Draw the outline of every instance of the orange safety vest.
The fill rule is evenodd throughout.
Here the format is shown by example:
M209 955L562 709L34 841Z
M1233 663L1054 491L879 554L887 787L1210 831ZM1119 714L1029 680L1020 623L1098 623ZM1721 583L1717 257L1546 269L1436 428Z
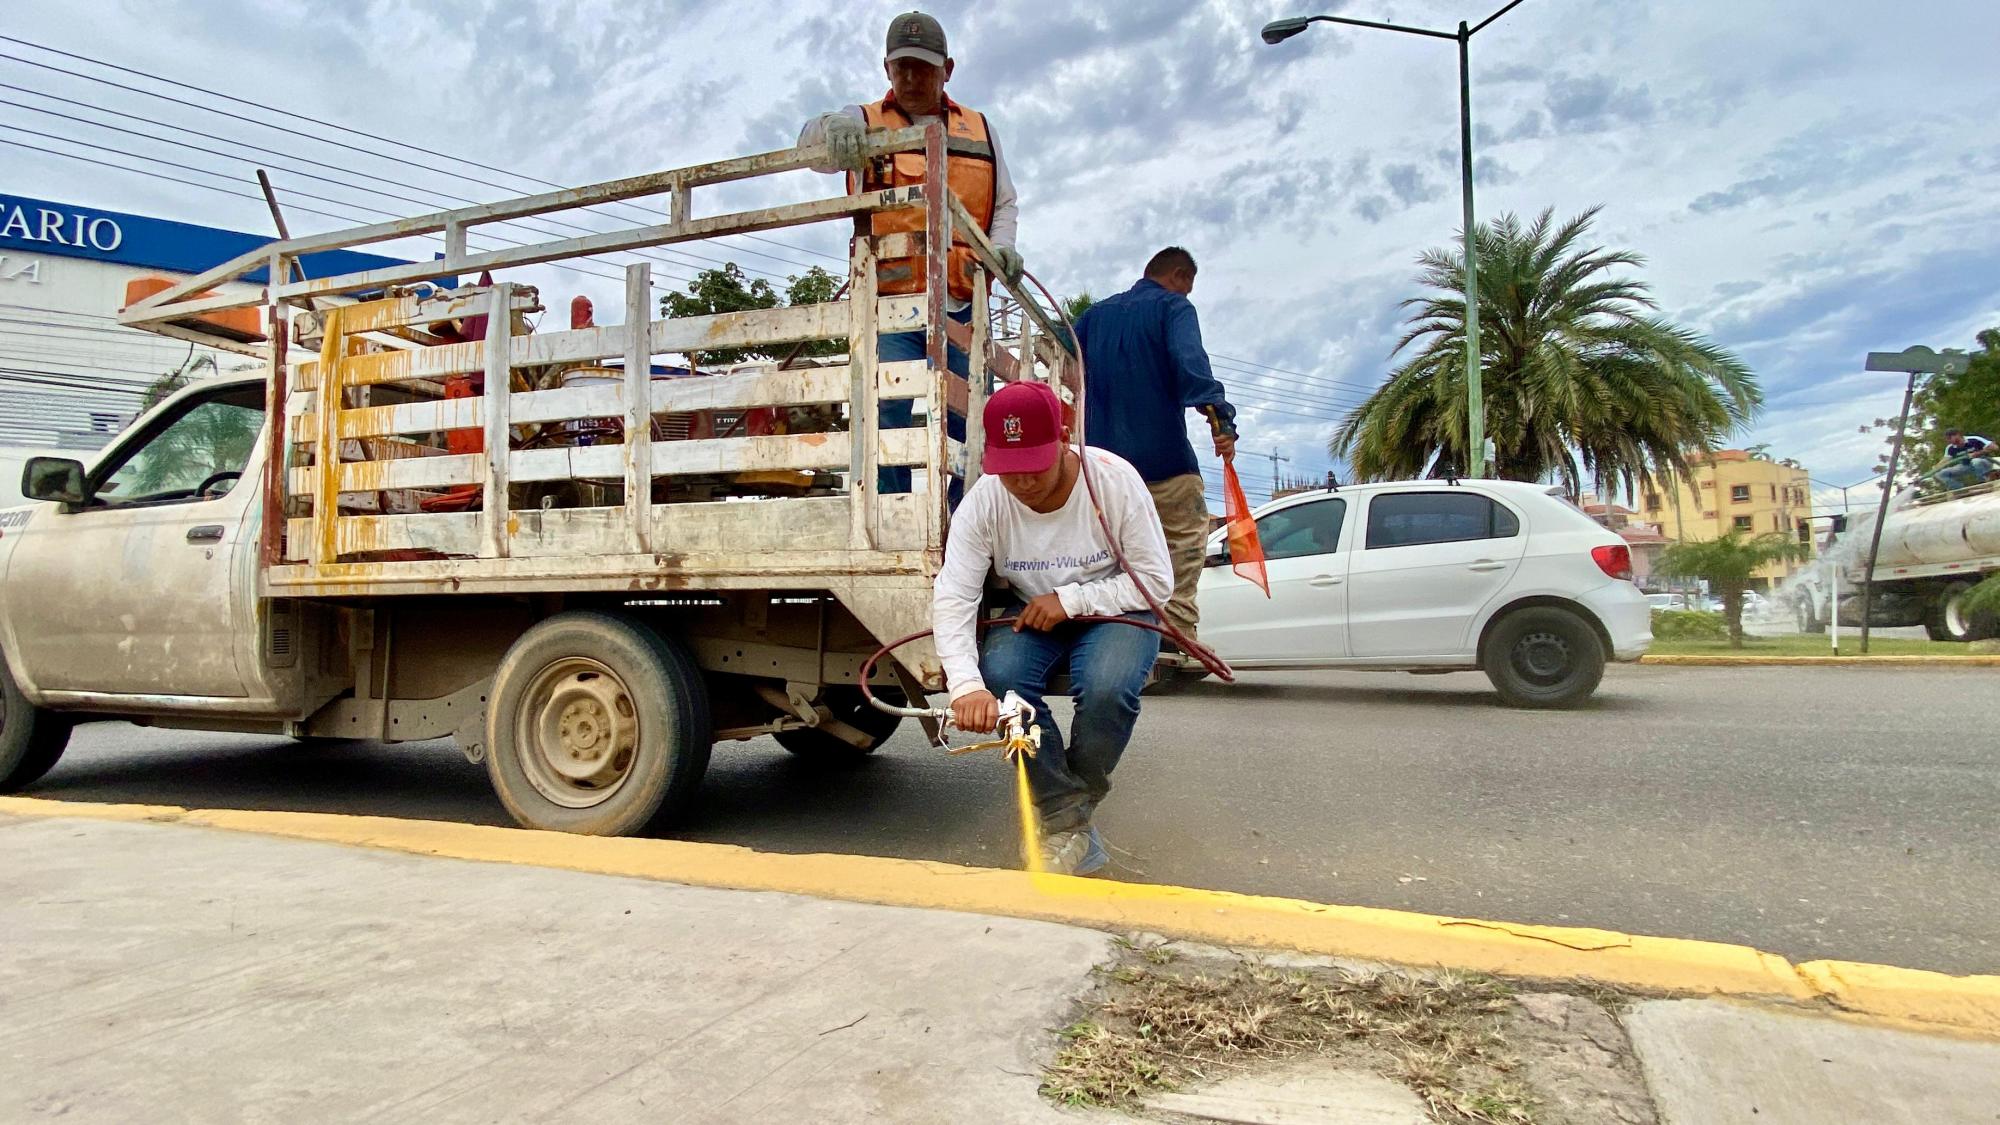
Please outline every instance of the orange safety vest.
M984 230L990 230L996 191L996 164L984 115L946 99L948 186ZM857 187L854 175L849 175L849 191L871 191L924 184L927 163L921 150L871 160ZM886 296L924 292L928 268L925 255L882 259L878 263L878 291ZM967 241L955 232L947 266L948 293L957 300L971 299L973 256ZM926 210L920 206L871 213L872 235L926 231ZM880 101L861 107L869 130L907 128L915 122L896 102L892 91Z

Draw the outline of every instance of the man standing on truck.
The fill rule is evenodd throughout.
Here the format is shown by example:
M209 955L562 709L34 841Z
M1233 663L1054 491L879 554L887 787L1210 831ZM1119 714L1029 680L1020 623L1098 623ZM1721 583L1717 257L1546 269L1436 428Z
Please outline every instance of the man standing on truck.
M1035 709L1043 737L1027 768L1041 821L1043 870L1066 874L1093 874L1109 861L1093 819L1138 718L1140 695L1159 648L1153 631L1112 622L1077 622L1079 616L1124 616L1152 622L1140 581L1157 602L1171 594L1172 572L1162 529L1138 472L1113 453L1071 446L1058 396L1047 384L1026 380L1001 387L985 405L985 472L958 508L934 593L933 628L957 726L966 731L989 732L998 724L999 696L1011 691ZM1015 625L990 629L982 649L976 625L989 575L1005 578L1011 587ZM1077 705L1067 742L1050 718L1043 698L1051 676L1067 670ZM1117 543L1108 542L1097 512L1099 505ZM1090 482L1080 479L1088 456ZM1118 565L1121 551L1131 573Z
M829 163L812 165L816 172L846 172L850 194L924 184L927 163L921 150L870 159L864 154L867 130L892 130L944 120L948 135L947 184L991 239L1011 280L1019 277L1023 262L1015 248L1018 214L1015 189L998 142L985 115L950 100L944 88L956 65L948 52L944 29L934 17L914 11L897 16L888 27L884 66L891 89L879 100L816 116L802 128L798 147L827 146ZM971 319L973 255L965 239L955 236L946 269L948 316L963 325ZM879 258L878 291L884 295L923 293L928 272L925 256ZM921 237L927 228L924 207L874 212L870 218L872 236L907 233ZM923 359L927 353L926 332L887 333L879 338L878 359L884 362ZM913 400L882 401L879 415L881 428L905 428L912 424ZM908 467L884 467L877 472L880 493L908 493L912 475ZM947 362L951 372L965 378L969 369L966 353L950 347ZM964 440L964 418L951 414L946 425L953 439Z
M1988 479L1994 471L1993 457L2000 449L1991 439L1977 435L1967 435L1959 428L1952 428L1945 431L1945 460L1934 476L1945 488L1953 490L1970 487Z
M1170 624L1193 640L1199 617L1196 595L1210 525L1202 476L1185 428L1184 411L1194 407L1209 419L1216 456L1232 460L1236 442L1235 411L1212 372L1190 296L1198 270L1190 252L1171 245L1149 259L1142 278L1129 289L1090 306L1075 325L1085 364L1088 444L1115 453L1138 470L1153 499L1171 551L1174 575L1174 595L1165 607Z

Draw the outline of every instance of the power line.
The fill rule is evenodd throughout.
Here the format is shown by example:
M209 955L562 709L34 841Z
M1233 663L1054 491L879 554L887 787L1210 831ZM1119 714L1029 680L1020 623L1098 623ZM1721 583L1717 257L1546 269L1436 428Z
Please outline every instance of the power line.
M26 149L174 182L262 203L263 197L116 163L0 137L0 143ZM230 179L226 174L175 162L67 138L59 138L0 123L0 128L104 151L209 175L226 180ZM550 262L550 267L623 283L624 276L562 262ZM293 205L292 209L342 222L357 223L364 221L355 216L332 213L302 205ZM488 232L482 237L519 248L530 244ZM392 213L342 200L331 200L336 204L352 206L386 215ZM327 198L308 193L294 192L303 197L323 201ZM469 238L468 243L483 251L492 248L473 244ZM656 282L653 288L664 288Z
M1321 381L1341 386L1353 387L1362 392L1371 392L1374 388L1368 385L1261 363L1210 351L1211 360L1219 359L1238 364L1282 374Z
M569 186L554 181L488 164L300 113L97 58L55 48L13 36L0 35L0 40L68 59L241 105L376 141L403 149L549 188L563 190ZM393 157L375 150L333 139L323 135L290 128L266 121L109 79L0 51L1 58L181 106L358 153L380 160L396 163L515 194L521 192L518 186L500 183L421 161L402 157ZM1322 386L1321 397L1330 399L1336 388L1361 385L1212 352L1212 358L1296 377ZM162 121L157 121L105 107L92 107L101 111L253 150L277 155L271 150ZM840 256L747 233L742 238L838 262L845 262ZM354 188L389 198L399 198L425 206L430 204L382 191L288 168L293 174ZM6 102L21 108L128 133L133 132L120 127L73 117L39 107ZM426 188L382 177L385 181L407 189L471 203L469 199L436 189ZM805 263L718 241L708 240L738 252L753 254L791 265L804 266ZM83 105L75 100L0 83L6 88L73 105ZM231 159L243 159L184 142L154 138L164 143L186 147ZM544 221L574 230L592 233L602 233L595 228L551 218ZM637 213L649 221L655 217L636 204L625 201L614 201L616 205ZM391 214L359 203L317 197L322 201L374 211L380 214ZM596 205L581 209L623 222L628 222ZM302 207L305 212L342 221L356 221L350 218ZM336 166L291 153L290 158L327 168ZM716 261L684 251L664 251L697 260ZM747 271L777 278L770 271L749 267ZM559 267L594 276L607 276L572 267ZM635 256L660 261L665 259L634 251ZM693 279L669 274L679 281L689 282ZM311 194L294 190L294 194L312 198ZM190 169L213 175L220 175L205 169ZM83 160L74 154L53 153ZM141 159L159 159L123 153ZM520 221L511 221L513 225L526 226ZM491 236L502 241L509 241L498 235ZM207 187L209 185L191 184L189 186ZM1354 391L1339 391L1345 395Z
M409 203L428 209L438 209L440 199L452 203L476 205L475 199L379 176L381 182L429 195L431 199L416 198L363 184L266 161L271 167L295 175ZM292 153L285 153L252 144L105 107L92 107L74 100L0 83L0 87L83 107L234 146L272 157L344 172L340 167ZM252 165L259 163L240 155L61 112L0 97L0 104ZM501 220L484 226L513 226L537 234L568 238L556 227L584 233L600 233L594 228L545 217L546 226L538 226L525 219ZM686 268L692 263L679 258L722 265L722 260L684 252L661 251L657 253L625 251L631 255L666 265ZM752 270L774 279L789 280L765 270ZM379 214L402 218L394 212L375 210ZM679 253L674 259L659 255L665 253ZM693 280L681 275L670 275L681 281Z
M0 35L0 41L10 42L63 57L303 121L555 189L564 191L568 186L520 173L509 171L335 123L99 59L58 49L10 36ZM370 149L149 90L97 76L2 52L0 58L85 80L355 152L487 186L516 196L520 188L410 159L391 157ZM830 258L834 255L746 234L757 241ZM595 205L582 209L608 217L617 218ZM621 206L647 214L637 205L619 201Z

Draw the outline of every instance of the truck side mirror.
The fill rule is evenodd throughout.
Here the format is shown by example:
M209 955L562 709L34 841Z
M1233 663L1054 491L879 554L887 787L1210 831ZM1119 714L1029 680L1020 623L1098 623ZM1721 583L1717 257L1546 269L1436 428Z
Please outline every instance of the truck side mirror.
M21 491L26 499L80 505L86 503L85 470L81 462L74 459L48 456L37 456L28 459L24 466Z

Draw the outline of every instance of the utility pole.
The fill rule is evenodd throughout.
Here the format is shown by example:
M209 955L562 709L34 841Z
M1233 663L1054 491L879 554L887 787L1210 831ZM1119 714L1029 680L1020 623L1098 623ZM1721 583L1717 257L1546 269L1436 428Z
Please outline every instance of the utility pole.
M1288 462L1293 459L1281 455L1275 447L1268 455L1272 463L1272 481L1271 498L1275 499L1280 486L1279 467L1280 462Z

